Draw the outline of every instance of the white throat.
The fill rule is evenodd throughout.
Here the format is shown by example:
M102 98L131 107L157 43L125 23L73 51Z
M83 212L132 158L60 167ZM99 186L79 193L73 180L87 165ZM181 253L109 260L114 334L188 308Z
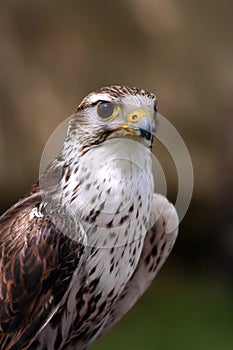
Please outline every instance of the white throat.
M72 192L79 182L79 185L75 199L68 203L70 213L74 216L78 216L88 235L88 244L103 246L121 245L139 238L148 229L145 217L149 217L149 210L153 192L153 182L151 160L151 151L146 147L140 143L126 138L107 139L100 147L95 147L91 150L82 156L78 165L78 171L71 175L68 185L64 193L64 203L67 199L65 195L66 191ZM125 236L121 233L127 230L128 234Z

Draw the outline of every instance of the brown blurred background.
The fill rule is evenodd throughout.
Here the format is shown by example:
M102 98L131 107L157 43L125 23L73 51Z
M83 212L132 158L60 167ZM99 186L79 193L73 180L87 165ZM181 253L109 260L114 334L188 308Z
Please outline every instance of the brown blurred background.
M171 347L175 349L233 349L233 305L232 301L233 273L233 226L232 211L233 177L233 2L225 0L146 0L88 1L0 0L0 213L27 191L38 176L41 155L48 138L57 126L74 111L85 94L99 87L114 84L121 84L145 88L157 94L159 105L159 112L166 116L180 133L190 152L194 167L195 185L192 203L187 214L180 227L180 235L173 253L148 293L118 327L96 345L94 349L156 349L165 350ZM175 198L176 188L166 159L162 159L169 182L168 186L170 198Z

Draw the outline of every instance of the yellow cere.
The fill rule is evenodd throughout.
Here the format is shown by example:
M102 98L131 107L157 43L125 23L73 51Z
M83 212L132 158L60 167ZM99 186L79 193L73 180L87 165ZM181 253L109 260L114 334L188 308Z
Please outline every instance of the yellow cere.
M134 111L129 114L128 117L128 122L131 123L135 123L141 120L142 117L145 116L149 118L151 120L152 120L152 116L150 112L147 110L143 109L139 109L139 110Z

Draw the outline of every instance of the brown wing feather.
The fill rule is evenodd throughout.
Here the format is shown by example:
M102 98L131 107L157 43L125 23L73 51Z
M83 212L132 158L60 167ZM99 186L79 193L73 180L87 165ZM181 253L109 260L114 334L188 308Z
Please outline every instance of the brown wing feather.
M33 189L32 193L12 207L0 218L0 338L0 349L20 349L30 341L45 323L56 306L61 302L62 298L67 290L75 269L79 264L82 253L82 246L75 241L71 240L56 229L55 225L51 221L48 216L39 217L31 216L32 209L39 206L41 201L38 184Z
M107 321L99 336L99 338L108 332L135 304L146 290L149 287L171 251L176 239L178 232L178 219L176 211L173 205L168 202L166 198L158 194L154 194L153 203L151 213L151 224L152 228L147 232L144 243L142 254L136 269L133 275L119 298L114 305Z

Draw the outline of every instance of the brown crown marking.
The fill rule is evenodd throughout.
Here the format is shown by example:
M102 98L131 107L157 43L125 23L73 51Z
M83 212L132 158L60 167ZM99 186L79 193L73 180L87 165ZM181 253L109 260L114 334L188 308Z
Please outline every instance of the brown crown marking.
M133 95L131 96L140 95L145 96L152 99L153 100L157 99L156 98L154 94L149 92L146 90L135 87L117 86L116 84L115 86L111 86L103 87L95 91L96 94L103 93L107 94L113 98L114 99L118 98L119 97L123 97L127 95ZM82 101L78 107L77 110L78 111L91 106L92 104L89 99L90 94L89 93Z

